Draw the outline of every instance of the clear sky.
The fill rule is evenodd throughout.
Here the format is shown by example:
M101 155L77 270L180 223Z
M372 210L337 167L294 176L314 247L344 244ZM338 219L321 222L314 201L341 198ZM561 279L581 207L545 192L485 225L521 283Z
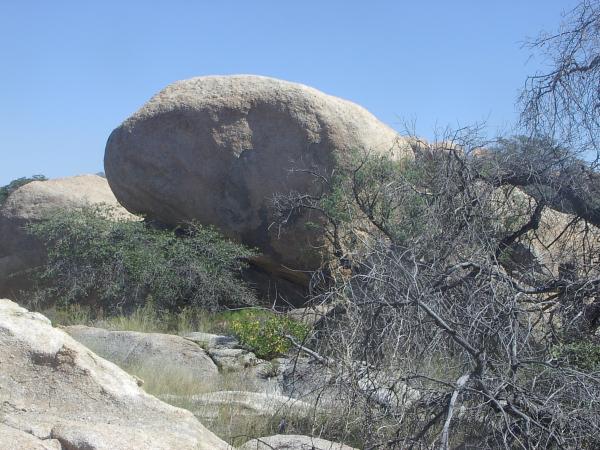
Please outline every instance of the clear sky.
M491 134L508 129L516 117L514 102L527 74L535 72L539 65L520 44L543 29L556 29L563 11L575 7L576 0L372 0L368 1L316 0L288 1L282 0L60 1L0 0L0 186L19 176L42 174L52 178L101 171L105 143L110 132L158 91L173 81L201 75L246 73L270 76L303 83L361 104L389 125L402 130L404 120L416 120L418 134L431 136L435 127L458 126L486 120Z

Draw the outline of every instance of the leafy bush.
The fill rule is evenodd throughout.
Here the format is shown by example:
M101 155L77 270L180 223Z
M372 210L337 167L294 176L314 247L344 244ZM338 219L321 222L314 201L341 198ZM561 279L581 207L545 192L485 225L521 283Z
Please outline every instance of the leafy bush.
M45 243L48 255L47 262L39 274L40 284L36 297L56 300L62 305L85 300L104 309L107 314L132 310L150 301L159 310L175 311L187 306L199 306L214 311L224 306L253 304L256 300L254 293L238 276L245 266L244 259L254 254L251 250L225 239L215 230L192 223L175 230L162 230L151 227L141 221L117 220L114 210L104 205L66 212L59 212L41 222L30 225L29 231Z
M580 340L566 344L562 344L555 347L552 352L552 356L566 362L570 365L585 371L596 371L600 370L600 345L593 342Z
M16 179L12 181L7 185L0 187L0 207L4 203L10 194L22 186L27 184L33 181L44 181L48 179L43 175L34 175L31 177L23 177Z
M266 359L272 359L285 353L290 349L291 343L285 336L288 335L299 341L303 341L308 333L308 327L305 325L288 317L273 314L251 312L238 319L231 322L231 329L239 339L241 343L251 349L259 358Z

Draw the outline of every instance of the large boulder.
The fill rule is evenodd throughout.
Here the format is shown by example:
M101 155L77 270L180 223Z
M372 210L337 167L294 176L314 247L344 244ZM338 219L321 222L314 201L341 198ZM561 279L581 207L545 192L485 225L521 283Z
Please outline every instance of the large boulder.
M33 181L12 192L0 207L0 296L11 296L28 287L30 282L28 271L42 263L45 257L45 250L41 242L26 232L23 227L31 222L38 221L57 211L104 203L114 208L115 214L122 218L129 218L133 217L118 204L105 178L95 175L82 175L72 177L42 181Z
M113 364L101 358L60 330L52 327L49 320L37 313L32 313L8 300L0 300L0 449L29 448L59 448L73 450L166 449L228 449L228 445L204 427L190 412L168 405L144 392L138 385L137 380Z
M218 368L205 350L193 342L180 336L158 333L148 333L129 331L113 331L80 325L75 325L62 328L73 338L93 351L100 356L124 368L129 368L140 373L151 372L155 377L166 376L176 376L194 383L205 383L209 379L218 375Z
M274 195L295 192L318 194L320 187L311 171L329 175L339 162L356 149L390 153L393 157L410 154L408 142L362 107L303 85L260 76L239 75L200 77L174 83L157 94L109 135L105 154L105 170L110 185L117 198L130 211L143 214L167 224L175 224L194 219L217 227L228 236L260 250L266 256L254 262L263 270L295 283L304 283L307 277L298 270L315 269L321 264L325 239L305 222L322 220L307 213L290 216L285 230L273 225L271 203Z

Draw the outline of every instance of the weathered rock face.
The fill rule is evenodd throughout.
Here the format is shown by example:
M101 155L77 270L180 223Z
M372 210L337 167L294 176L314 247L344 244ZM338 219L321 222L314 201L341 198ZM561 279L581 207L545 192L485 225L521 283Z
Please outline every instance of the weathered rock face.
M54 328L44 316L30 312L8 300L0 300L0 449L27 448L60 448L72 450L97 449L227 449L228 445L205 428L190 412L170 406L147 394L138 387L136 380L113 364L96 355L62 331ZM3 433L6 428L14 431Z
M26 271L39 265L44 261L45 253L43 245L22 228L27 224L41 219L46 215L59 210L103 203L115 208L116 213L124 218L133 217L119 205L108 185L106 179L96 175L84 175L45 181L34 181L19 188L10 195L0 209L0 296L8 296L27 286L29 281Z
M239 450L357 450L344 444L337 443L323 439L300 435L272 435L274 436L263 437L249 441L239 448Z
M522 270L525 274L529 271L537 272L557 278L562 270L569 270L569 267L578 268L590 265L589 255L596 254L600 251L600 230L594 226L576 218L576 216L562 212L546 207L542 212L537 230L529 232L518 241L517 245L513 245L512 256L515 261L517 271ZM515 230L527 222L532 211L532 205L537 205L535 199L520 189L497 189L498 205L497 212L500 217L516 217L520 219L514 226Z
M162 371L174 373L186 379L200 383L205 382L211 377L218 375L218 369L213 361L202 348L189 340L179 336L157 333L146 333L127 331L109 331L99 328L77 325L65 327L64 330L72 337L102 357L122 367L141 368L155 372L159 376Z
M105 169L110 186L121 203L129 210L171 224L193 219L216 226L227 235L262 251L267 256L258 263L271 274L279 272L296 283L302 276L282 268L313 269L320 265L323 237L305 227L306 220L320 220L305 214L290 219L285 231L272 226L270 206L274 194L294 192L315 193L317 186L314 176L301 171L317 169L321 173L330 173L340 159L354 149L366 149L376 152L391 152L396 156L408 154L408 143L360 106L302 85L264 77L242 75L201 77L174 83L158 94L112 133L106 146Z

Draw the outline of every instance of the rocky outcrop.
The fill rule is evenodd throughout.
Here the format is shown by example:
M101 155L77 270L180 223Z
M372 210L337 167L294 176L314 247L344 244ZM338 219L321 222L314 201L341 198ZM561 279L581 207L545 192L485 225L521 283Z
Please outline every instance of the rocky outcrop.
M260 250L266 256L254 262L263 270L297 284L307 281L305 274L294 269L315 269L321 262L324 240L321 234L306 226L306 222L322 220L318 216L303 214L291 215L284 230L272 225L271 204L274 195L293 192L314 193L320 189L308 169L327 174L354 149L365 149L374 152L389 152L394 156L409 155L409 147L406 141L360 106L299 84L258 76L239 75L200 77L174 83L155 96L110 135L105 151L105 171L111 187L119 201L129 210L171 224L193 219L216 226L227 235Z
M159 333L147 333L128 331L110 331L99 328L77 325L63 328L70 336L102 357L120 366L134 369L151 370L159 379L162 371L169 375L174 374L192 382L202 383L218 375L218 368L204 349L189 340L179 336Z
M264 362L257 358L255 354L241 347L239 343L234 337L217 335L199 332L194 332L183 336L187 339L199 345L206 350L210 357L221 370L226 371L238 371L257 366Z
M102 203L115 208L115 213L122 218L133 218L130 214L120 206L111 191L106 180L96 175L82 175L72 177L42 181L34 181L23 186L11 193L0 208L0 296L9 296L28 286L30 281L27 271L41 264L45 256L44 246L36 239L22 228L29 223L40 220L45 216L59 211Z
M272 435L274 436L263 437L251 440L239 447L239 450L358 450L343 444L337 443L323 439L308 436L298 435Z
M268 361L260 359L253 353L244 348L235 337L199 332L192 332L184 335L185 338L195 343L204 349L219 368L221 375L226 378L228 383L231 377L227 375L233 374L244 380L243 384L247 390L258 391L270 395L281 395L281 381L279 366L276 361ZM239 389L239 385L233 388Z
M53 328L47 318L37 313L31 313L8 300L0 300L0 424L0 449L27 448L59 448L72 450L105 449L201 449L210 450L227 449L228 445L209 431L189 412L166 404L144 392L138 385L136 380L115 365L99 357L61 330Z

